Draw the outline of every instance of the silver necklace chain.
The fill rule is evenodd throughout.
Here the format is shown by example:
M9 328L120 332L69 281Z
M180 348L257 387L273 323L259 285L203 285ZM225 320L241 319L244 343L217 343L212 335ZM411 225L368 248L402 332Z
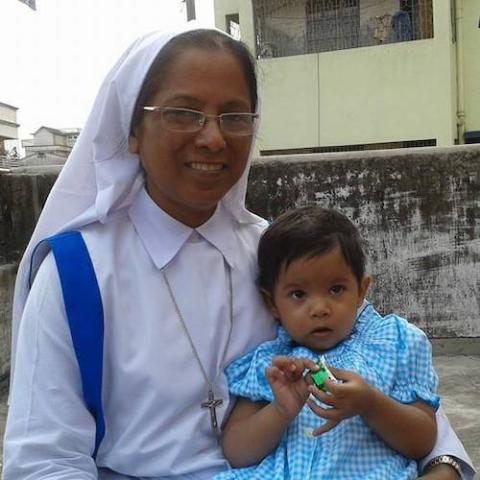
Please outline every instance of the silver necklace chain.
M169 280L166 274L165 269L161 269L161 271L171 299L176 311L178 318L190 345L193 354L201 371L207 390L207 400L201 403L201 408L209 408L212 429L218 438L219 430L216 412L216 408L223 404L223 398L215 398L213 387L220 373L222 363L225 358L230 341L233 327L233 298L232 275L230 267L226 264L228 274L229 296L229 327L227 339L220 362L220 370L216 372L215 376L211 382L205 368L201 360L198 352L180 309Z

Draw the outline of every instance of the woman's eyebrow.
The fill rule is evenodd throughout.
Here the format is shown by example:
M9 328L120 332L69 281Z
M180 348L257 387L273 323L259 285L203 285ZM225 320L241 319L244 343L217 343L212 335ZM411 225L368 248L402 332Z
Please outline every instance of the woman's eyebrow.
M198 98L188 94L177 94L165 99L165 103L183 102L195 105L198 108L200 108L203 102ZM243 111L250 111L250 105L242 100L231 100L222 105L221 106L224 111L232 110Z
M226 110L234 109L238 110L242 109L242 111L250 111L250 105L244 101L238 100L232 100L223 105L223 109Z
M190 95L186 94L176 94L178 95L173 95L173 96L166 99L166 102L183 102L181 101L187 102L200 103L200 100Z

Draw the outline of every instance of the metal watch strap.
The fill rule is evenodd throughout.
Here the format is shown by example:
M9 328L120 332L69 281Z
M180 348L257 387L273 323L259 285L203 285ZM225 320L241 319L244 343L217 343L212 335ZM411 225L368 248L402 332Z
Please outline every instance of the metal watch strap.
M427 465L425 469L425 473L429 471L436 466L441 465L449 465L458 475L461 480L462 476L462 471L459 463L456 458L448 455L440 455L431 460Z

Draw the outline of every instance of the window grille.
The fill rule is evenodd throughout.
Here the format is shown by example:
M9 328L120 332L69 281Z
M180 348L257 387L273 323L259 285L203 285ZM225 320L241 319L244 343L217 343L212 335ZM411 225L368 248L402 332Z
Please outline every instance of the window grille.
M255 28L257 54L259 58L277 57L329 51L424 39L433 37L433 11L432 0L252 0Z
M306 22L307 52L320 52L358 47L360 18L359 13L359 0L307 0L306 5Z

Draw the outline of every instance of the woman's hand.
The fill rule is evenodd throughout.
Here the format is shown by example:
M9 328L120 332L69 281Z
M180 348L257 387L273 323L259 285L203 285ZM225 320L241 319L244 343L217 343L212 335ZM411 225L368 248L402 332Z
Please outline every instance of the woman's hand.
M319 369L313 361L307 359L278 356L272 360L272 366L266 369L265 374L275 398L275 405L280 412L290 421L297 416L299 412L304 405L309 395L309 391L308 384L304 377L303 373L305 369L315 370Z
M321 407L312 399L308 399L307 403L313 412L319 416L327 420L325 424L313 431L313 435L319 435L325 433L333 428L342 420L358 415L363 415L372 405L372 401L374 397L374 388L367 383L364 379L354 372L334 368L329 366L329 368L335 377L342 382L336 383L331 380L325 380L325 387L328 392L323 392L313 385L309 386L309 393L312 393L315 398L327 406L325 408Z

